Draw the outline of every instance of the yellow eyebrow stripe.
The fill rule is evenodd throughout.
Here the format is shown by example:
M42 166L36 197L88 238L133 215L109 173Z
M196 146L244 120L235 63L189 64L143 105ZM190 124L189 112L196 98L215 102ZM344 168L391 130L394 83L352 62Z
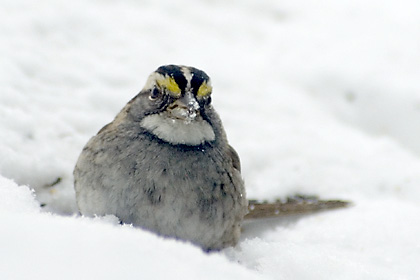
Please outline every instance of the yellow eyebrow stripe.
M169 77L168 76L161 79L157 79L156 81L159 86L168 90L170 94L175 95L174 97L180 97L181 93L181 88L180 90L179 86L174 79L175 78Z
M197 92L197 97L202 98L200 97L204 97L210 94L212 90L212 89L211 85L204 81L199 88Z

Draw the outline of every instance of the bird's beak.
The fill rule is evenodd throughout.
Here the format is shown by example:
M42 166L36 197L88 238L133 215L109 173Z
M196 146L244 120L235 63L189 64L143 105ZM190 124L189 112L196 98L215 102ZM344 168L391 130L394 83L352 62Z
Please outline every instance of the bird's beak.
M174 119L178 119L183 120L187 122L191 122L192 121L196 118L199 113L199 109L200 107L197 101L191 92L186 92L185 95L178 99L168 107L168 112L169 110L170 116Z

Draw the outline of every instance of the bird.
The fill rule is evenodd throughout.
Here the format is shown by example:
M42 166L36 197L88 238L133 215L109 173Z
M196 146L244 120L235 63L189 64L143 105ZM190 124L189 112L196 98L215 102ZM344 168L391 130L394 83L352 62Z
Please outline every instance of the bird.
M346 207L351 202L340 200L321 200L311 195L296 195L283 200L267 201L247 200L239 155L229 143L220 118L212 104L212 87L210 77L203 71L193 67L180 65L163 65L150 74L143 89L127 103L114 119L89 140L81 152L73 171L76 200L79 211L83 216L97 216L114 215L124 224L129 224L155 233L161 236L173 238L189 242L200 247L206 252L217 251L237 244L241 233L241 226L244 220L313 213L318 211Z
M143 89L120 111L112 122L104 126L84 147L78 159L73 173L77 205L81 214L87 216L115 215L122 223L145 229L166 237L170 237L190 242L200 247L205 251L212 251L235 245L238 241L244 216L248 213L248 203L241 173L240 159L234 148L229 144L220 118L211 103L212 87L210 77L203 71L193 67L180 65L163 65L150 74Z

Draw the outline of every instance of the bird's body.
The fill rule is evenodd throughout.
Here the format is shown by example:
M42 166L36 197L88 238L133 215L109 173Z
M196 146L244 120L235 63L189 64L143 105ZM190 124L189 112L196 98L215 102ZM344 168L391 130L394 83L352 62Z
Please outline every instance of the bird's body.
M210 80L204 72L191 67L169 65L161 67L151 75L144 89L124 107L112 122L99 131L86 145L79 158L74 171L76 196L80 212L86 216L114 214L124 223L128 223L167 236L189 241L207 250L217 250L237 243L240 233L240 225L247 211L244 184L240 174L239 158L233 148L228 144L222 124L211 104L210 96L211 92Z

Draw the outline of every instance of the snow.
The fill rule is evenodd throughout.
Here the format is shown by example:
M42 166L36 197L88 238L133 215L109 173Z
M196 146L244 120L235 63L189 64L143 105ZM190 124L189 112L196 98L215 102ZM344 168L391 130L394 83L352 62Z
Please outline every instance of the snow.
M420 93L420 20L420 2L413 0L391 1L332 0L320 1L247 0L237 1L123 1L3 0L0 11L0 208L0 279L142 279L418 279L420 257ZM187 243L161 238L140 229L119 225L116 217L84 218L77 215L72 179L72 169L84 144L124 106L143 86L149 74L159 66L171 63L189 65L202 69L212 78L214 106L220 114L230 141L240 155L249 198L262 199L284 197L294 193L314 194L324 198L351 199L354 207L312 215L246 222L240 243L235 247L210 255Z

